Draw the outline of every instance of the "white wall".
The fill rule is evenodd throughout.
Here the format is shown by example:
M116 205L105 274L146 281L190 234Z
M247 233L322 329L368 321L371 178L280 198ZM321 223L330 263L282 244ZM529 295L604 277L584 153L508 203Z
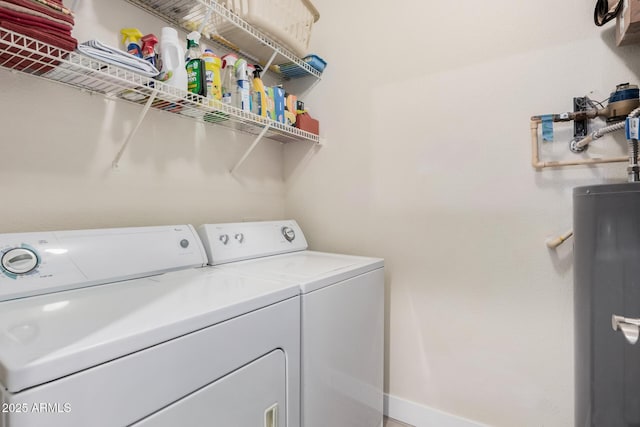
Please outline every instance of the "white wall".
M2 131L0 158L0 190L3 202L0 211L0 232L26 231L145 225L234 221L245 219L279 219L283 216L284 196L282 145L276 142L262 142L234 177L228 172L252 141L252 137L197 123L169 113L151 111L125 153L118 169L111 169L111 163L130 130L135 124L142 107L89 94L31 77L0 70L0 127ZM80 41L96 38L113 46L118 46L120 27L138 26L144 33L159 33L163 23L123 1L81 0L73 35Z
M544 239L572 228L572 187L626 179L625 164L535 172L530 165L529 117L533 115L571 110L573 95L603 99L621 82L639 83L640 53L638 46L615 48L611 24L604 31L592 25L593 2L585 0L524 2L511 0L438 2L434 1L381 2L313 0L322 15L313 32L312 49L330 62L320 85L306 100L329 143L315 154L300 145L286 148L287 216L298 218L314 249L382 256L386 261L387 311L385 389L393 397L494 426L536 426L565 427L573 424L573 305L571 243L555 252L547 250ZM556 143L545 145L541 153L545 159L572 158L567 148L572 125L556 125ZM620 155L626 152L623 136L603 138L590 149L592 155Z

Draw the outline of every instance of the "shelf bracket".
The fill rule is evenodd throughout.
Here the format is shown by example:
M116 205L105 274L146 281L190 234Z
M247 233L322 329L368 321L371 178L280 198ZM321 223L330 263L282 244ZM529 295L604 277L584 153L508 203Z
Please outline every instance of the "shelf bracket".
M112 163L112 168L117 168L120 160L128 145L133 138L143 121L150 108L158 93L158 88L154 88L142 111L139 116L138 120L136 124L127 137Z
M271 65L275 59L279 51L275 50L274 51L270 58L267 62L264 67L265 73L267 69L268 70Z
M231 170L231 174L234 174L235 172L242 164L247 158L257 145L264 136L269 129L271 124L267 124L262 130L242 157Z
M213 9L212 8L208 8L207 12L204 19L203 19L199 28L198 29L198 33L202 34L205 27L211 18L213 11Z

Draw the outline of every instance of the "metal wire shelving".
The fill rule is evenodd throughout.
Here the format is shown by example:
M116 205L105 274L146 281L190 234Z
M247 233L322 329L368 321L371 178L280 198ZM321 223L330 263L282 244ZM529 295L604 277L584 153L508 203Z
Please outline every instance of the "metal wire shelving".
M268 70L272 63L291 62L319 80L323 76L321 72L314 68L283 45L250 24L216 0L126 0L130 3L135 5L169 23L189 31L197 30L208 40L260 63ZM238 31L234 35L243 41L242 45L251 47L240 49L234 46L235 40L228 40L216 36L218 32L216 26L220 21L234 25Z
M234 173L263 137L281 142L308 141L319 143L319 136L218 102L176 88L119 67L93 59L76 52L70 52L0 27L0 68L35 76L83 90L134 103L144 106L137 123L123 143L121 148L113 161L113 166L117 167L121 157L143 120L147 112L152 109L180 115L202 122L230 128L236 131L256 135L254 142L232 169Z

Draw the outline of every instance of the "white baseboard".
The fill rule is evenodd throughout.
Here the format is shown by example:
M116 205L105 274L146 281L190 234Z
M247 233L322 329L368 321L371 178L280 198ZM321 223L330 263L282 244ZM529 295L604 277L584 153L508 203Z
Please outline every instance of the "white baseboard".
M489 426L437 410L417 403L399 398L385 393L384 396L384 414L389 417L416 427L489 427Z

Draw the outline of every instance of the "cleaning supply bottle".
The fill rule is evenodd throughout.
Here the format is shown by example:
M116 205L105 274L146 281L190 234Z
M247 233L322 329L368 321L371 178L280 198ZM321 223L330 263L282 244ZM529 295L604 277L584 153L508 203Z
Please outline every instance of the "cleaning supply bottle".
M156 55L155 46L159 41L157 37L153 34L149 34L142 37L142 57L149 62L155 67L156 65Z
M222 97L221 67L222 63L220 58L213 53L210 49L206 49L203 54L202 57L205 63L205 70L207 90L207 97L213 100L221 101Z
M167 84L181 90L187 90L187 74L184 59L184 51L178 39L178 33L173 27L162 27L160 46L160 55L162 62L162 68L158 80L162 81Z
M135 56L142 58L142 46L141 41L143 34L138 29L134 28L125 28L120 31L122 38L122 42L127 52Z
M227 105L235 107L238 107L236 90L235 89L237 84L235 76L235 70L234 68L235 64L238 60L237 56L230 54L222 56L223 69L222 90L222 102Z
M189 92L207 97L206 73L204 60L202 58L202 52L199 45L199 41L201 36L199 32L195 31L188 34L187 39L186 70L187 71L188 87Z
M254 93L253 80L255 73L256 69L254 65L252 64L247 64L247 79L249 82L249 102L250 106L249 111L254 112L257 107L254 104Z
M273 110L271 113L271 118L276 121L282 123L286 122L284 113L285 109L285 104L284 89L281 85L277 85L269 89L273 89L268 92L268 96L272 97L273 101Z
M234 68L237 85L236 88L238 107L244 111L251 112L251 107L250 86L247 68L247 61L243 59L239 59L235 64Z
M253 113L263 117L267 117L267 98L265 89L263 81L261 79L261 74L263 70L260 66L256 64L255 69L253 76L253 80L252 84L253 88Z

